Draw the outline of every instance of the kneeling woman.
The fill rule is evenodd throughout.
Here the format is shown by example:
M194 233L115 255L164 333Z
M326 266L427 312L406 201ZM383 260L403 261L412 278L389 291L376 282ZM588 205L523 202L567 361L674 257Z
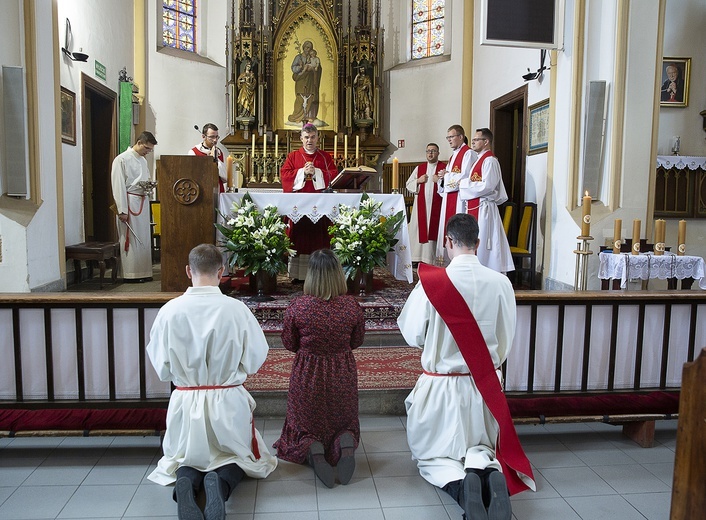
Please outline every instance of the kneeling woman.
M354 298L345 294L347 290L344 273L336 255L330 249L321 249L310 255L307 277L303 289L304 295L293 300L285 313L282 341L285 348L296 353L290 378L286 418L280 438L274 444L278 458L296 463L308 462L322 482L328 487L334 487L335 474L334 467L338 469L338 479L343 485L349 482L355 469L354 451L359 442L359 435L357 370L352 350L363 344L365 323L362 309Z

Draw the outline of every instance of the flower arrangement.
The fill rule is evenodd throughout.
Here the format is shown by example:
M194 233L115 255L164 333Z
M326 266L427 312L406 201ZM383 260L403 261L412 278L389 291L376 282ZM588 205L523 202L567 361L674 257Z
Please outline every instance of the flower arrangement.
M387 254L398 241L395 237L405 217L403 210L394 215L386 216L381 213L382 202L377 202L364 193L362 197L358 208L354 208L340 204L338 213L328 231L332 237L331 248L336 253L340 260L347 278L353 278L358 270L363 273L371 272L375 266L385 266Z
M285 232L286 225L274 206L268 206L261 212L253 202L251 196L246 193L239 204L234 202L230 216L221 215L224 222L214 224L226 239L221 243L229 253L229 267L244 268L247 275L263 271L275 275L285 270L287 266L286 257L295 255L296 251L292 249L292 244Z

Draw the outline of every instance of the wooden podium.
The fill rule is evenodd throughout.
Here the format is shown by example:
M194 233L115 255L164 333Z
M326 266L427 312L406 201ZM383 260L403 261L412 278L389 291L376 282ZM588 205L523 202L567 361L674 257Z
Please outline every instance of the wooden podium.
M193 247L202 243L215 243L215 210L217 206L218 186L218 168L212 157L188 156L171 156L161 155L157 178L161 207L161 290L167 292L184 292L190 285L190 281L186 275L185 267L188 263L188 254Z

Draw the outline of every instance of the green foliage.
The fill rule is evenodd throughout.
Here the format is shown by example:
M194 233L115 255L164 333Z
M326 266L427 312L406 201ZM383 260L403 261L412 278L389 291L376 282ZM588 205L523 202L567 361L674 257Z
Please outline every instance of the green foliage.
M261 212L255 205L247 192L239 204L234 201L231 215L221 215L224 223L215 223L216 228L226 237L220 244L229 252L228 261L229 267L244 268L246 276L262 270L275 275L285 270L287 266L287 258L296 254L289 237L285 233L286 225L274 206L268 206Z
M363 193L359 207L355 209L345 205L339 205L339 213L328 230L332 237L331 247L341 261L347 278L353 278L357 270L364 273L372 271L375 266L385 266L387 253L392 250L397 241L395 237L402 223L404 216L403 210L394 215L386 216L381 213L382 202L378 202Z

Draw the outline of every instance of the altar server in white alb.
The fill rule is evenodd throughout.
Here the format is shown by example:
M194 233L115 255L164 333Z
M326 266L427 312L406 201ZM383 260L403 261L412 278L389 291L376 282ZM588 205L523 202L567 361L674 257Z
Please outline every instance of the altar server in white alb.
M186 271L193 284L184 294L166 303L160 310L153 325L147 351L160 380L172 382L176 387L170 398L167 416L167 428L163 444L164 455L148 478L162 486L176 482L175 498L180 519L203 518L221 520L225 518L225 502L243 476L265 478L276 468L277 460L269 452L253 421L254 399L242 385L248 376L257 372L268 355L268 344L255 317L241 301L223 295L218 287L224 268L221 252L214 245L202 244L191 250ZM206 501L203 517L194 497L203 486Z
M406 189L415 194L408 228L412 261L433 264L435 259L436 251L436 241L440 220L442 200L437 187L438 175L446 166L445 162L438 161L439 147L436 143L429 143L426 147L426 162L418 165L413 171L406 183Z
M464 201L467 213L473 215L477 220L479 227L479 237L480 243L476 252L481 264L496 271L504 273L514 270L514 265L507 237L505 233L498 206L509 200L503 182L499 162L491 150L493 139L493 133L487 128L481 128L476 130L475 136L471 139L471 147L478 154L478 158L471 168L470 177L461 180L459 184L460 198Z
M474 218L466 214L456 214L448 222L446 244L451 261L447 268L419 264L419 282L410 295L398 319L400 331L409 345L423 348L421 361L423 372L405 402L407 411L407 435L412 457L417 463L421 476L453 497L464 510L468 519L510 520L512 516L509 495L529 489L536 490L530 464L520 445L502 389L500 368L512 346L516 322L516 307L513 289L507 277L481 265L475 253L478 240L478 226Z
M472 165L477 159L477 154L465 143L465 131L461 125L452 125L447 131L446 138L453 152L447 164L446 169L439 172L438 191L442 198L442 205L436 245L436 263L443 265L447 264L449 259L445 247L445 240L446 224L451 216L464 210L463 202L459 196L459 184L461 180L469 177Z
M142 282L152 280L152 262L149 194L138 184L142 181L150 181L150 174L145 156L152 152L157 142L153 134L145 131L138 136L136 144L124 151L113 160L111 174L112 191L115 205L113 209L117 215L116 221L119 237L121 256L121 266L124 282Z

